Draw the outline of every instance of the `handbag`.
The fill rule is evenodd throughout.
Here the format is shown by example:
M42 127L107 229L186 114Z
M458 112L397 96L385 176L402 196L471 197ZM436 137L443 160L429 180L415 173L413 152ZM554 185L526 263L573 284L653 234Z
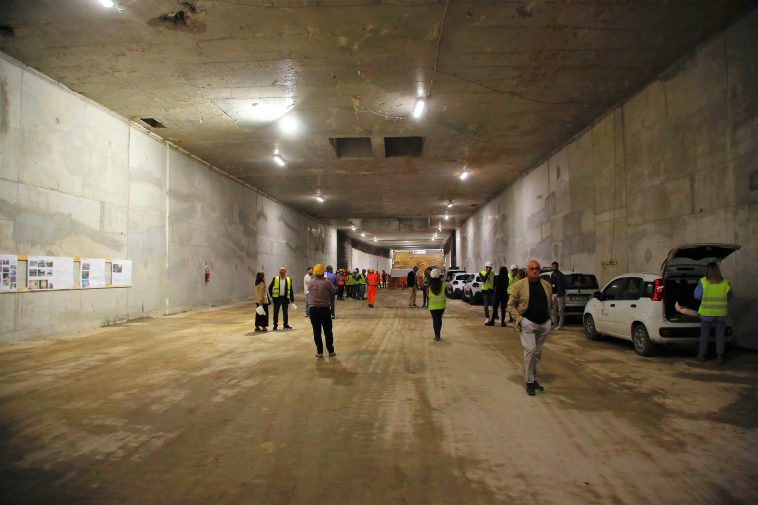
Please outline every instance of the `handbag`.
M256 309L256 313L261 316L264 316L265 314L265 309L263 305L259 305Z

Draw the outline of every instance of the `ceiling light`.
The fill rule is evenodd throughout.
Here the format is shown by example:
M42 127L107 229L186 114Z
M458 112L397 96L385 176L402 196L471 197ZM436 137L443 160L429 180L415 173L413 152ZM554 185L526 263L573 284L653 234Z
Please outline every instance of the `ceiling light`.
M299 123L297 119L291 115L287 115L279 121L279 127L281 131L285 134L289 135L293 134L297 132L299 128Z
M445 220L449 220L449 217L451 217L447 214L445 214L444 218Z
M366 235L363 231L361 234L361 237L365 237Z
M316 198L319 203L324 203L325 199L321 196L318 196L317 194Z
M356 229L356 226L352 225L354 226L351 226L352 231L356 231L357 227Z
M273 156L274 161L281 167L287 166L285 161L280 155L277 154Z
M451 200L450 199L447 205L448 208L452 208L453 206L453 201Z
M373 241L376 242L377 242L377 237L374 237Z
M99 2L103 7L110 8L114 7L115 3L111 0L98 0Z
M418 119L419 118L423 115L426 107L426 104L424 99L418 99L415 104L414 109L412 114L414 118Z
M460 180L465 180L468 176L468 171L466 171L464 170L460 175Z

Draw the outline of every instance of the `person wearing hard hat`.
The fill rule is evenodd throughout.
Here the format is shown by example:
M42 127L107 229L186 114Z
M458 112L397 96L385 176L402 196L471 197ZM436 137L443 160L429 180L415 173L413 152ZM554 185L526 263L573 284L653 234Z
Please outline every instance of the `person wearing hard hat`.
M445 284L441 278L441 271L436 268L431 271L429 282L428 307L432 317L434 333L434 340L438 342L441 338L442 318L446 307L446 301Z
M485 262L485 269L479 272L479 279L481 283L481 290L484 309L484 314L485 318L484 323L488 323L490 316L489 309L493 302L494 284L494 274L491 261Z
M374 307L376 292L380 282L380 278L379 274L375 272L374 268L370 268L367 277L367 288L368 308L373 308Z
M323 329L326 347L330 357L336 356L333 343L332 319L331 314L331 301L337 289L332 283L330 279L324 276L325 270L323 264L316 264L313 269L313 277L309 283L310 303L310 319L313 330L314 340L317 351L316 358L323 358L323 350L324 344L321 335Z

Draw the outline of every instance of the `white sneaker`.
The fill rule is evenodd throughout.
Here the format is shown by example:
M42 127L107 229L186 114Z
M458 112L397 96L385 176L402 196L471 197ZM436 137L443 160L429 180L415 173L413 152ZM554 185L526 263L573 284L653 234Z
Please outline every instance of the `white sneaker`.
M485 316L484 321L485 324L489 322L489 318L486 318Z

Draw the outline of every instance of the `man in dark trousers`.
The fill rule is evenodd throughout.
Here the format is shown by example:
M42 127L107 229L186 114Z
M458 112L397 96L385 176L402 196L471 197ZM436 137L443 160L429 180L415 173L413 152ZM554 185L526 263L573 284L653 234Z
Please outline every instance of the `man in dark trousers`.
M309 290L311 297L311 316L310 318L313 330L314 340L317 352L315 357L323 359L323 350L324 342L322 342L321 334L323 328L326 348L330 357L336 356L333 341L333 335L331 310L331 306L337 289L328 278L324 276L324 268L322 264L316 264L314 267L314 276L309 285Z
M544 391L543 387L537 382L537 368L541 359L541 354L547 335L551 329L551 321L552 291L549 281L540 278L540 264L535 260L530 260L527 265L527 276L513 285L508 303L508 311L515 320L514 329L520 331L520 336L524 352L524 364L527 395L534 396L536 391Z
M564 327L566 296L566 279L564 275L559 269L559 262L554 262L551 264L552 270L550 277L551 287L553 291L552 300L553 306L551 316L553 328L560 330Z
M407 278L407 286L410 290L409 297L409 307L417 307L416 303L417 283L417 278L418 266L413 266L413 269L408 273Z
M292 287L292 282L290 277L286 275L286 269L283 265L279 270L279 275L274 277L271 282L268 289L274 304L273 329L278 330L278 317L280 306L283 314L283 329L293 329L288 323L288 308L290 303L294 303L294 293Z

